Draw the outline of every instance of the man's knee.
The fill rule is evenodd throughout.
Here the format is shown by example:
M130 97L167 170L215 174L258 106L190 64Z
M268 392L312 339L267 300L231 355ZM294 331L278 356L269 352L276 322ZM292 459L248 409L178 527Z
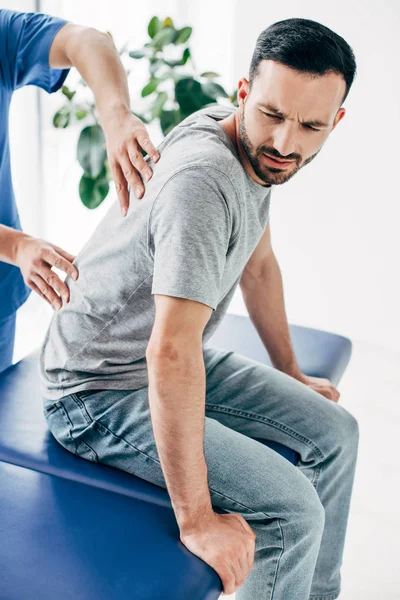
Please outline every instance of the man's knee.
M316 490L310 481L304 474L299 471L299 473L304 480L303 485L293 491L296 497L295 499L296 503L295 522L308 533L314 533L316 536L321 535L324 529L325 521L325 511Z
M341 450L351 451L351 449L357 451L359 439L359 425L358 421L351 413L341 406L336 405L337 410L334 418L331 423L331 437L333 445Z

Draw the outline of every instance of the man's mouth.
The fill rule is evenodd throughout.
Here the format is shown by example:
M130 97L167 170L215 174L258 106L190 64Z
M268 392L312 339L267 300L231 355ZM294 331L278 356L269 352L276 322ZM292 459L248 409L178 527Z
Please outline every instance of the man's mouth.
M271 166L284 169L285 168L292 164L295 161L283 161L279 159L272 158L272 157L264 153L263 154L263 155L267 163Z

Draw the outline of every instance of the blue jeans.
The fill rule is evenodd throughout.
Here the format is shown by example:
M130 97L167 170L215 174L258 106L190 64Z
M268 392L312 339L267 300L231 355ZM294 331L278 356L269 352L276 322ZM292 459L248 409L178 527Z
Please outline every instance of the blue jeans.
M16 314L15 312L10 315L0 320L0 373L10 366L12 364L15 338L16 322Z
M204 449L208 472L208 480L212 504L228 511L240 513L257 535L254 565L246 580L236 593L237 600L334 600L339 596L341 582L340 571L357 457L359 432L357 420L343 407L327 399L286 374L233 353L208 348L204 350L206 374L206 403ZM44 400L44 412L51 432L64 448L88 460L116 467L159 486L166 487L152 430L147 387L133 391L83 391L66 396L60 401ZM295 450L301 455L296 467L270 448L252 438L274 440Z

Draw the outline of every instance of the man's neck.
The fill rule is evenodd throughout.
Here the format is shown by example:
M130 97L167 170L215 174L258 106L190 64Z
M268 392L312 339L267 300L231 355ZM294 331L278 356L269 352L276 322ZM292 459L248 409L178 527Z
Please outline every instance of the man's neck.
M225 131L229 136L235 148L236 148L239 159L243 167L254 181L265 187L271 187L268 185L256 175L240 143L239 128L240 124L239 117L239 112L237 109L234 113L224 119L217 122Z

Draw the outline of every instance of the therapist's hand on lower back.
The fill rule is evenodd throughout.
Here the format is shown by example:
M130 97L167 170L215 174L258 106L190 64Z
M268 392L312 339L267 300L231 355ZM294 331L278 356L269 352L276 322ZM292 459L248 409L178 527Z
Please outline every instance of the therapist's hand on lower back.
M69 302L70 296L70 292L68 287L51 268L54 267L66 273L76 280L79 274L77 269L72 263L75 257L54 244L23 234L19 234L15 253L14 264L19 267L23 276L25 283L52 306L54 310L60 309L64 302Z

